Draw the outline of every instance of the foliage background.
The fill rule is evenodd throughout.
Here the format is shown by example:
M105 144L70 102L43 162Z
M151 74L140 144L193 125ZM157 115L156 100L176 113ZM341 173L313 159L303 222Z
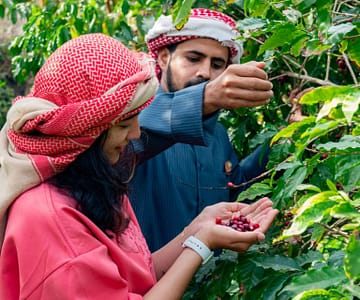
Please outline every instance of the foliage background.
M52 52L67 40L87 32L101 32L116 37L133 49L146 50L144 35L161 13L171 13L175 24L181 25L185 21L191 7L207 7L226 12L236 19L246 49L242 62L253 60L265 60L270 78L274 85L274 96L270 104L259 108L224 111L219 119L228 129L232 142L241 158L257 146L271 139L272 147L268 169L261 180L239 195L238 201L251 201L266 195L271 197L280 214L264 242L251 248L246 254L237 255L226 251L197 273L183 299L360 299L360 293L360 212L360 139L359 105L360 99L359 77L360 59L360 1L290 0L277 1L251 0L227 1L130 1L126 0L114 1L20 1L2 0L0 4L0 17L9 18L15 23L21 18L25 19L24 34L13 39L8 48L12 63L12 76L20 83L28 82ZM1 122L13 95L0 76ZM300 110L307 117L288 126L286 119L294 110L294 100L301 104Z

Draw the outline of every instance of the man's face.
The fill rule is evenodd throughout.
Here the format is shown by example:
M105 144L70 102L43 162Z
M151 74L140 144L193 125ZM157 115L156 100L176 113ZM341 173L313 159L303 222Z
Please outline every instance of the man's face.
M165 91L173 92L205 81L212 80L221 74L225 69L228 64L229 58L229 49L223 46L217 41L205 38L199 38L180 43L171 54L168 49L163 49L159 55L159 64L162 70L161 83L162 86Z

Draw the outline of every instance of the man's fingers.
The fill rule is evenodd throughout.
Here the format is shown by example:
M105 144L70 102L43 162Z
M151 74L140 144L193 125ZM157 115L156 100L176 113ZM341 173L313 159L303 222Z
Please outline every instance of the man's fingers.
M250 62L246 64L234 64L230 65L226 71L224 73L228 72L240 77L248 77L257 78L265 80L269 79L268 78L268 74L264 71L261 63L254 63Z
M273 86L273 85L270 81L262 79L250 77L244 77L232 76L225 79L222 86L226 89L235 91L239 90L260 91L268 91L272 90Z
M254 66L258 68L264 69L266 65L266 63L261 61L262 62L254 61L250 61L245 63L242 65L247 65Z

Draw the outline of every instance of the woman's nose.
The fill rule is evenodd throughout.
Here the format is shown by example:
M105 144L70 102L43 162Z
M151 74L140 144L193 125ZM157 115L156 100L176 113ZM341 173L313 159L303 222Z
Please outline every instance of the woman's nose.
M127 137L128 140L136 139L140 138L141 133L140 129L139 120L138 122L138 117L137 115L129 130Z

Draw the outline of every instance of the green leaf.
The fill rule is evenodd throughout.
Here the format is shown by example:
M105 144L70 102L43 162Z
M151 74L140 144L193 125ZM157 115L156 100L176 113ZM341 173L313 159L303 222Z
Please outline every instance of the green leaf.
M142 16L141 27L142 31L145 33L146 33L150 30L153 25L155 21L155 20L154 16L150 15L152 16Z
M253 258L252 261L259 267L266 269L270 268L276 271L298 271L302 270L302 269L295 260L291 258L286 256L275 255L273 256L261 256Z
M4 5L0 4L0 18L4 18L5 14L5 9Z
M320 269L310 270L304 274L293 277L292 282L283 289L281 294L285 293L289 293L291 295L296 295L304 291L310 290L323 289L341 284L342 282L346 280L346 277L343 270L338 268L334 268L326 266Z
M356 125L352 131L352 134L355 136L359 136L360 134L360 123L358 124L354 124Z
M331 26L332 22L332 3L326 0L321 0L316 2L318 18L317 22L319 29L320 32L321 30L321 36L325 35L326 37L328 29Z
M237 26L239 30L244 32L256 30L264 27L267 23L265 20L258 18L246 18L237 22Z
M356 189L360 184L360 153L354 153L351 151L344 152L343 150L344 154L336 156L334 159L335 166L334 170L335 174L335 179L343 184L344 190L348 192L353 189Z
M190 15L192 4L193 4L193 0L183 0L180 6L180 8L176 15L173 15L173 24L174 24L176 29L179 30L187 23L189 15Z
M281 138L289 138L293 136L296 131L304 127L308 127L306 126L311 125L315 122L315 117L311 116L309 117L307 117L302 120L298 122L295 122L290 124L286 127L280 130L272 139L270 145L272 145L276 142Z
M360 89L356 90L358 91L350 95L346 95L341 103L342 105L342 110L349 125L350 125L354 114L357 112L360 102Z
M338 105L342 105L342 110L347 121L349 125L350 124L353 116L357 109L360 102L360 96L356 99L347 96L346 94L345 98L335 98L330 102L325 103L320 111L319 110L318 116L316 121L320 120L320 119L329 115L332 109L337 107Z
M344 250L338 250L334 251L332 250L329 257L327 261L328 265L334 267L334 268L337 267L343 268L344 264L344 260L345 254Z
M308 191L312 191L320 193L321 191L322 190L318 187L314 185L308 184L299 184L301 185L297 186L297 190L300 191L306 190Z
M303 50L305 42L310 38L307 36L302 36L298 38L297 41L293 41L292 46L290 52L292 55L296 56L296 57L300 55L302 50Z
M273 168L277 166L287 159L292 151L292 145L288 142L284 142L286 143L276 144L272 145L270 151L269 155L268 168L269 169Z
M350 280L354 281L358 281L360 278L360 241L359 234L358 234L353 233L350 237L349 242L346 248L345 255L344 264L345 262L345 271L346 275Z
M265 277L263 281L265 284L263 288L263 292L261 293L261 297L257 298L259 299L274 300L278 299L277 294L281 289L290 276L290 274L286 273L285 274L278 272L275 273L270 275L270 276Z
M265 41L260 47L258 53L259 56L267 50L275 50L276 48L284 46L284 43L288 44L292 44L293 41L298 39L299 38L308 36L304 32L300 30L294 25L290 23L286 23L274 27L272 31L273 34L268 38Z
M305 211L312 210L317 204L325 202L336 203L338 202L336 201L343 200L337 191L325 191L323 192L319 193L308 198L301 206L298 210L297 213L298 216L305 212Z
M345 23L341 24L335 25L330 26L330 27L328 31L329 36L327 40L327 43L330 44L336 44L340 42L346 34L353 30L355 27L356 26L351 23Z
M249 14L256 17L259 16L265 16L270 7L269 1L261 0L262 1L256 0L244 0L243 3L244 12L247 14Z
M298 151L296 152L301 152L307 145L306 141L307 142L319 137L326 135L329 131L330 130L335 128L339 125L340 121L336 120L332 121L331 120L329 121L325 121L321 123L317 123L316 125L310 128L306 131L300 136L302 138L297 141L296 142L297 149Z
M272 192L272 188L269 185L261 183L254 183L246 190L240 193L237 199L237 201L243 201L248 199L249 200L253 200L261 196L264 196L271 193Z
M301 17L302 15L300 11L295 9L291 7L287 8L289 9L284 9L282 12L284 15L288 20L290 22L294 24L296 24Z
M302 104L307 104L312 105L318 103L324 102L325 103L319 112L316 121L326 116L328 116L331 110L339 105L341 105L345 117L349 124L352 120L353 116L358 109L360 102L360 87L346 86L329 86L317 88L305 94L299 101Z
M341 230L350 232L359 231L360 231L360 224L359 222L357 223L348 223L342 226L341 229Z
M329 291L322 289L315 289L313 290L305 291L299 294L295 297L294 296L293 300L327 300L327 299L331 300L331 294Z
M298 185L302 184L303 181L306 175L307 169L302 165L296 162L295 166L289 169L288 168L278 181L273 193L272 199L275 207L280 208L286 201L292 197Z
M124 0L122 6L121 5L121 10L124 16L125 15L129 12L131 6L130 5L128 1L126 0Z
M302 233L310 226L321 221L324 217L328 216L332 207L343 201L341 196L337 192L333 191L326 191L310 197L303 203L297 212L290 227L283 232L282 238L290 237L294 235L298 235Z
M329 188L331 191L335 191L336 193L337 189L336 186L331 180L327 179L326 178L326 183Z
M325 45L317 38L314 39L312 39L307 42L305 51L304 52L304 56L308 57L310 56L319 55L328 50L333 46L329 45Z
M352 204L348 202L344 202L333 207L330 213L331 215L332 216L336 218L348 218L346 219L358 218L360 222L360 213L357 208L351 205Z
M358 298L360 298L360 287L355 285L343 285L343 288L350 292L351 294L352 295Z
M322 87L319 87L312 90L306 93L299 99L299 103L302 104L311 105L319 103L328 102L335 98L338 98L340 94L341 95L345 95L354 93L356 90L360 90L360 88L355 88L352 86L326 86Z
M298 9L302 12L306 12L308 8L309 8L315 4L316 2L316 0L305 0L303 1L299 1L297 4Z
M352 60L356 64L359 69L360 65L360 51L357 49L360 49L360 38L352 38L349 42L347 48L347 53L351 61Z
M286 199L291 197L294 193L296 190L297 186L298 186L303 182L306 175L307 171L306 167L301 165L302 166L297 166L293 168L289 169L284 173L283 178L285 182L285 185L281 193L278 197L282 197Z
M328 142L323 144L319 144L316 148L322 150L330 151L333 150L338 150L338 151L350 149L350 148L355 149L360 149L360 138L349 135L345 135L337 142Z
M11 20L13 24L16 24L17 20L17 12L15 7L14 7L10 9Z
M323 255L318 251L310 251L306 253L304 253L294 258L297 263L299 266L303 266L307 264L311 264L315 261L319 261L323 259Z

